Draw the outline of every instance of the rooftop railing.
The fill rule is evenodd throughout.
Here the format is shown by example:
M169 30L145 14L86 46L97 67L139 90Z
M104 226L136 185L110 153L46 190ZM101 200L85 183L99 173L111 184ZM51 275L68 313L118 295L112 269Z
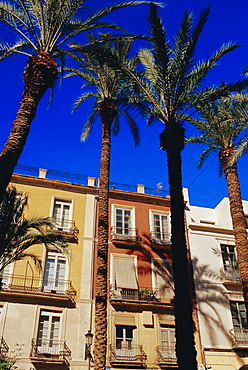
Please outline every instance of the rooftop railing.
M18 164L15 168L14 173L17 174L45 178L53 180L57 180L67 182L84 185L89 185L89 177L85 175L68 172L61 171L48 169L42 169L37 167ZM125 184L114 182L110 182L109 187L110 189L114 189L132 192L143 192L150 195L155 195L165 197L169 195L169 191L161 189L160 187L154 188L147 187L141 186L143 190L141 191L139 190L141 185L133 185ZM94 183L95 186L96 181L92 181L92 179L97 179L92 177L91 178L90 186Z

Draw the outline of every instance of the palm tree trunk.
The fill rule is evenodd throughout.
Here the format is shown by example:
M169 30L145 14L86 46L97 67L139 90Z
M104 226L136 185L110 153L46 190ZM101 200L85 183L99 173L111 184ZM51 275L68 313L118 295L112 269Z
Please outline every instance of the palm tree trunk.
M234 231L234 235L237 255L238 263L239 270L242 283L244 298L246 306L246 310L248 314L248 243L245 216L243 208L239 181L238 177L237 168L236 164L228 166L224 160L224 171L228 187L229 200L231 217Z
M98 234L98 242L96 274L95 295L95 330L94 353L94 370L105 370L107 346L107 286L108 264L108 239L109 217L109 213L108 209L109 205L109 184L110 162L111 130L111 125L114 118L117 113L116 108L110 101L105 101L99 105L98 112L102 121L102 145L101 150L100 173L99 198Z
M172 247L173 271L175 288L174 311L176 327L176 352L179 370L197 370L196 354L194 336L194 325L192 315L191 294L189 280L190 275L187 254L187 249L185 229L184 207L184 203L182 187L181 164L181 154L184 144L184 130L179 124L173 123L164 130L160 137L162 149L166 150L167 155L170 193L171 211Z
M52 55L44 52L40 52L30 58L25 69L24 76L24 81L25 85L21 103L8 138L0 155L0 203L2 202L5 191L11 179L12 174L25 145L27 137L29 133L31 124L35 116L38 105L42 97L49 87L52 87L57 76L58 71L56 62Z

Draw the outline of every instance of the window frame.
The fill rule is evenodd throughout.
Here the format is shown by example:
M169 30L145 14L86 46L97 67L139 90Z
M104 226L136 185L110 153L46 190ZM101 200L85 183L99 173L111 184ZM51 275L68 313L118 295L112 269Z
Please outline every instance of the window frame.
M170 212L164 212L159 210L149 209L149 216L150 232L153 237L152 239L160 243L166 242L164 243L170 243L171 233L171 227L170 216L171 216ZM157 215L159 216L160 230L158 233L160 233L160 237L159 238L155 235L157 233L155 229L155 225L154 216ZM167 233L163 231L163 225L162 216L166 216L167 218ZM168 237L165 238L160 238L164 235Z
M45 261L43 273L43 287L44 291L57 292L57 291L61 292L65 291L67 287L66 284L66 280L68 280L69 271L69 267L68 258L63 254L55 251L47 250L46 256L45 257ZM49 256L50 258L55 257L53 278L48 277L46 277L46 272L47 260ZM57 279L58 267L59 258L63 259L65 262L65 268L64 279ZM47 278L48 282L45 286L45 281ZM53 283L49 284L49 280L53 281L51 282ZM61 281L57 286L56 282L60 282Z
M37 348L39 348L39 352L43 353L48 353L53 355L57 355L60 353L57 353L60 347L59 343L60 343L61 338L62 334L62 320L63 312L61 311L55 311L44 309L40 308L36 339L37 337ZM47 316L49 317L48 324L48 337L44 339L44 335L39 336L40 332L43 334L43 329L42 332L40 329L42 324L41 320L42 316ZM52 330L52 326L53 322L52 321L54 317L59 317L59 328L58 339L55 339L51 338ZM56 351L56 343L54 343L51 347L50 342L53 341L58 341L57 346L57 352ZM42 340L49 342L46 344L42 344ZM39 347L39 341L41 341L41 345ZM52 353L50 349L50 348L53 348Z
M55 224L55 228L60 231L69 231L70 229L70 223L71 223L73 219L74 199L70 198L61 197L57 196L52 196L52 200L50 212L50 217L54 219ZM64 205L68 204L69 206L69 213L68 218L66 218L64 219L63 217L59 218L57 218L58 221L56 222L56 218L54 217L54 213L56 202L58 202L58 204ZM67 227L63 225L63 221L65 220L68 221L68 225Z
M112 204L111 221L111 226L117 229L117 217L116 210L120 209L120 210L124 211L126 210L130 211L130 225L128 228L131 232L127 234L123 233L119 233L115 232L115 234L123 237L134 236L137 234L133 235L133 231L135 228L135 207L133 206L124 205L120 204ZM122 225L122 230L124 229Z
M232 323L234 330L234 331L238 331L242 332L244 331L248 331L248 320L244 301L237 301L231 300L229 301L230 305L230 311L231 315ZM235 304L236 306L237 313L237 317L234 317L233 313L232 304ZM242 317L241 312L244 312L245 314L246 325L243 325L242 321ZM235 327L234 320L234 319L238 319L239 327ZM240 306L244 306L242 310Z

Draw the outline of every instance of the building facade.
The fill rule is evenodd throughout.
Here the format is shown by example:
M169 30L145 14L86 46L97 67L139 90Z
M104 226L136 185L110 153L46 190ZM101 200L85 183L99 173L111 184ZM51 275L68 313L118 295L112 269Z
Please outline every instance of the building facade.
M198 317L200 329L201 348L205 363L213 369L220 370L243 370L248 369L248 334L247 319L238 267L234 237L229 207L229 199L225 198L213 209L195 206L191 206L187 201L186 209L189 243L192 263L193 267ZM248 201L243 201L244 213L248 215Z
M45 178L44 170L40 172L38 177L18 175L13 176L12 181L19 193L25 192L28 197L28 205L25 215L28 218L36 215L53 217L55 224L54 229L69 238L69 253L65 255L60 253L55 249L51 249L32 247L32 253L38 256L42 261L42 272L34 266L32 260L26 259L7 266L2 276L2 284L0 294L0 330L2 355L8 350L8 355L16 360L17 369L27 370L36 369L82 369L87 367L87 360L85 360L85 334L90 329L93 312L92 295L94 243L95 239L95 217L96 203L94 179L88 178L88 185L78 185L68 182L52 180Z

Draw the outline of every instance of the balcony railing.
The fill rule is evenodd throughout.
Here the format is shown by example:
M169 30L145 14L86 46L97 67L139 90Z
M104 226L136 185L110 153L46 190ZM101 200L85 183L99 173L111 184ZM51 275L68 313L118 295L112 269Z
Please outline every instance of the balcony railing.
M171 245L171 234L162 233L158 232L150 232L150 237L151 243L157 244L160 245Z
M113 226L112 225L111 232L111 240L114 241L133 242L137 242L141 239L140 238L138 235L138 230L135 228L124 228Z
M223 280L224 279L228 281L241 281L240 275L238 267L238 265L234 266L227 267L223 267L220 269L220 273Z
M9 348L6 342L3 337L2 337L0 341L0 357L3 358L7 357L9 350Z
M230 335L232 343L233 348L248 348L248 329L231 329L230 331Z
M77 235L79 234L79 230L76 226L75 222L76 221L57 218L52 220L54 220L54 225L52 229L57 231L68 236L71 236L77 239Z
M76 295L76 290L72 285L71 281L67 280L63 280L43 278L32 277L28 276L8 274L2 274L1 279L1 291L18 291L22 293L38 293L36 292L50 293L58 295L67 296L73 300Z
M177 364L177 359L175 350L175 346L158 346L156 347L157 355L157 360L159 365L167 365L176 366Z
M69 363L69 361L71 358L71 351L67 345L65 341L61 340L38 339L32 339L31 348L31 352L30 357L34 360L38 361L45 362L47 361L56 363L57 362Z
M141 345L129 343L127 344L123 344L122 343L121 348L116 348L116 346L111 344L110 347L110 362L113 363L123 363L127 364L134 363L137 365L141 366L145 366L145 363L147 359L147 356L143 349L142 345Z
M150 289L146 288L134 289L118 288L116 289L114 285L110 285L110 299L117 300L123 300L142 301L146 301L150 302L153 301L158 302L160 301L160 297L159 290L157 289Z

